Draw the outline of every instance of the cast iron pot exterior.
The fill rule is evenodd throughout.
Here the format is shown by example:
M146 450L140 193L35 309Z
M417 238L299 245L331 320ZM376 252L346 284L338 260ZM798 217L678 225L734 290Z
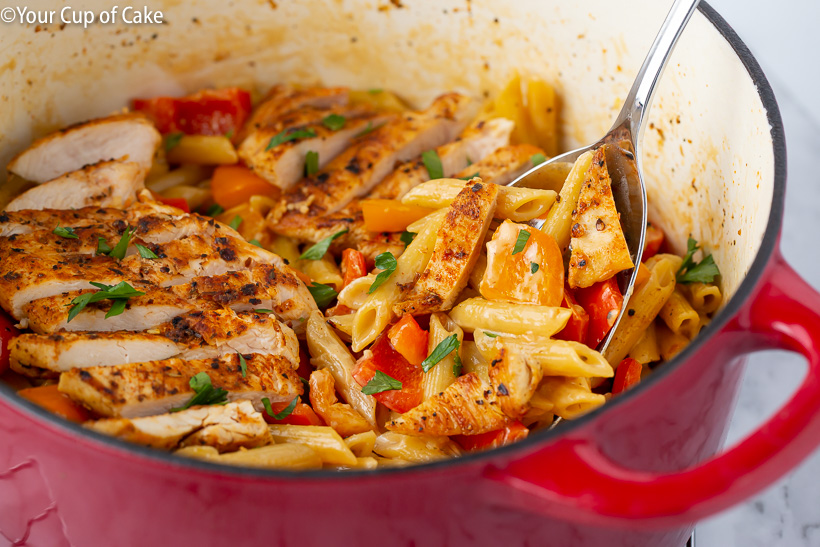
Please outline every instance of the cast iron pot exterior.
M777 248L783 209L786 158L781 121L773 94L754 59L732 30L706 5L700 9L728 40L754 80L768 115L775 165L771 210L761 245L748 274L728 304L693 344L641 385L597 411L555 431L536 434L522 442L490 452L412 468L340 473L320 471L297 473L228 468L204 462L184 460L87 432L17 398L7 386L0 386L0 498L0 540L16 545L240 545L472 545L683 546L695 522L743 500L789 471L820 442L820 297L784 263ZM742 371L745 353L779 347L804 354L811 365L807 378L782 411L736 447L715 456L724 437Z

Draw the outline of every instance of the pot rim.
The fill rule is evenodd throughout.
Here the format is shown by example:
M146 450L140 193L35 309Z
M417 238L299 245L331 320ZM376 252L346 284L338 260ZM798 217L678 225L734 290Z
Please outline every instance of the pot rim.
M748 48L728 23L705 0L697 8L729 44L743 64L755 85L767 115L774 153L774 181L770 214L761 244L750 269L733 296L695 340L680 353L633 389L584 416L552 430L538 432L522 440L506 446L433 462L418 464L402 468L378 468L374 470L319 470L291 471L232 466L176 456L170 453L138 445L86 429L82 425L67 421L30 402L15 395L15 390L0 381L0 400L24 414L33 414L60 435L104 448L119 455L138 456L143 465L152 464L157 467L199 472L205 475L242 479L356 481L366 477L403 475L445 471L456 466L465 467L488 463L500 459L508 459L531 452L540 445L546 444L577 429L585 427L604 413L633 399L662 381L680 367L735 316L753 293L777 247L782 221L785 196L786 172L786 152L784 130L778 106L772 89L760 66Z

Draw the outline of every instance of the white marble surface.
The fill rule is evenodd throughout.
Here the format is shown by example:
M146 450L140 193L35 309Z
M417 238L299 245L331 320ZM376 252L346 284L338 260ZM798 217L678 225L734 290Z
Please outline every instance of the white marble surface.
M753 52L773 86L784 121L788 154L788 181L782 246L785 257L814 287L820 288L820 251L817 245L817 233L820 228L820 172L813 166L820 157L820 66L815 53L820 50L820 0L711 0L710 4L727 20ZM697 547L820 547L820 449L789 475L747 502L700 524L697 529ZM803 360L787 353L769 352L751 358L727 443L741 439L775 411L798 385L805 371Z

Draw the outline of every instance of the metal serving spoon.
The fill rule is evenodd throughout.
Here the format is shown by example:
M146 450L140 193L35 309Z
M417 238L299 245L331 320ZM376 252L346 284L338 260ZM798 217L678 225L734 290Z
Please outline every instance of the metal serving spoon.
M641 262L646 226L646 193L642 174L639 145L645 126L646 117L657 84L678 39L701 0L675 0L639 71L622 108L609 132L601 139L593 144L552 158L528 171L508 185L513 186L543 188L556 179L556 175L565 177L569 167L582 154L605 145L616 145L607 148L606 160L612 181L612 192L621 221L629 253L635 266ZM611 330L598 349L603 353L608 345L620 321L633 290L638 268L634 268L618 278L624 298L624 304ZM539 230L546 221L536 219L528 223Z

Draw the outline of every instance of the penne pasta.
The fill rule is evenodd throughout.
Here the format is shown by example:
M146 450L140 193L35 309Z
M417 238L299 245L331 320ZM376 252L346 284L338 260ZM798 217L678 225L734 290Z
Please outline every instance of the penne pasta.
M328 321L332 324L334 328L342 334L341 338L349 342L351 338L355 314L351 313L350 314L338 315L334 315L327 318Z
M686 285L680 285L680 290L686 295L689 302L694 309L701 315L710 314L714 312L720 307L723 298L720 289L715 284L709 283L693 283Z
M271 424L269 430L276 443L295 443L307 446L319 456L323 463L342 465L353 465L357 463L356 457L340 436L331 426L307 426L280 424Z
M369 296L368 291L372 285L376 277L376 273L371 273L363 277L358 278L352 281L340 291L337 298L338 302L353 310L358 310L365 302Z
M676 283L675 279L676 273L682 263L682 259L674 255L662 254L653 257L646 261L646 265L650 272L650 277L641 287L637 288L628 303L628 312L623 315L618 327L611 340L604 355L608 362L614 366L621 362L628 352L637 342L643 334L644 330L650 325L674 291Z
M424 270L433 252L437 231L445 215L441 214L427 222L422 229L397 260L397 268L391 276L371 294L357 311L354 320L352 340L353 351L361 351L369 344L374 341L395 316L393 307L403 295L403 287L413 282L418 274Z
M372 456L373 448L374 448L377 435L373 430L361 433L355 434L345 438L344 442L357 458Z
M564 328L571 314L570 310L564 308L526 304L516 304L480 298L472 298L462 302L452 309L449 314L456 324L466 332L472 332L477 329L488 331L499 334L519 335L530 334L549 337Z
M556 199L555 191L520 187L499 186L498 199L494 215L497 219L508 219L518 222L525 222L545 214L549 211ZM449 206L464 187L464 181L460 179L438 179L423 183L412 189L401 198L402 203L437 209Z
M588 381L583 378L550 377L544 379L538 393L545 399L553 404L552 412L563 419L571 420L591 411L604 404L607 398L603 395L591 392Z
M643 364L652 363L661 359L660 353L657 340L656 330L654 322L646 328L641 336L630 350L628 356Z
M559 376L593 378L611 378L614 374L614 370L601 354L585 345L577 342L558 340L540 340L531 341L509 337L498 337L498 341L508 348L515 350L530 360L537 362L540 366L544 376Z
M339 267L336 264L332 257L326 255L318 260L298 260L294 267L304 273L315 282L327 285L332 285L337 290L342 288L343 281Z
M154 192L162 193L176 186L193 186L209 178L211 170L204 166L188 164L173 170L164 172L157 175L150 174L145 183L146 188Z
M476 375L484 384L489 384L489 362L479 350L475 342L471 341L465 341L461 343L462 357L462 362L465 374L472 373ZM483 331L477 330L473 335L477 337L484 336Z
M446 209L442 208L408 225L405 231L418 234L427 223L432 222L439 224L446 214Z
M327 469L344 470L355 469L376 469L378 465L377 459L371 456L369 457L360 457L356 458L356 463L352 465L338 465L324 464L322 468Z
M586 172L590 169L593 153L587 151L577 159L564 184L556 200L556 205L550 209L545 224L541 229L554 238L562 252L566 251L570 242L573 210L575 210L581 188L585 179Z
M375 445L373 450L377 455L388 458L395 458L412 462L430 462L460 454L460 449L446 437L428 436L414 436L388 431L376 437Z
M658 345L660 353L663 359L667 361L673 358L689 343L689 339L682 334L675 333L663 324L658 324L656 328Z
M322 460L316 452L306 445L295 444L276 444L250 449L243 449L235 452L220 454L215 448L208 446L193 446L182 448L174 453L178 455L230 465L265 468L298 470L309 469L319 469L322 465Z
M671 331L691 339L697 333L700 322L698 314L689 303L681 291L677 289L675 289L659 312L659 316L666 324Z
M349 404L372 425L376 426L376 401L372 396L362 393L361 388L351 375L355 365L355 360L344 344L326 323L320 311L314 311L308 319L306 333L308 349L311 356L311 364L318 369L323 368L329 369L334 378L336 387L342 399Z
M473 269L470 274L469 282L469 286L476 291L480 290L481 281L484 276L487 266L487 257L486 252L482 252L479 256ZM488 232L488 236L492 237L492 227Z
M425 373L422 378L422 400L426 400L443 391L453 382L458 375L456 369L456 356L461 362L461 343L463 339L463 331L446 314L440 313L431 314L428 341L428 354L432 353L438 344L455 333L459 342L459 348L447 355Z
M237 154L230 140L223 136L186 135L179 139L178 144L166 152L166 157L169 163L174 164L185 163L189 164L208 165L235 164L238 160Z
M299 260L300 252L298 242L290 237L279 235L274 235L269 247L271 251L275 253L284 259L290 264L294 264Z

